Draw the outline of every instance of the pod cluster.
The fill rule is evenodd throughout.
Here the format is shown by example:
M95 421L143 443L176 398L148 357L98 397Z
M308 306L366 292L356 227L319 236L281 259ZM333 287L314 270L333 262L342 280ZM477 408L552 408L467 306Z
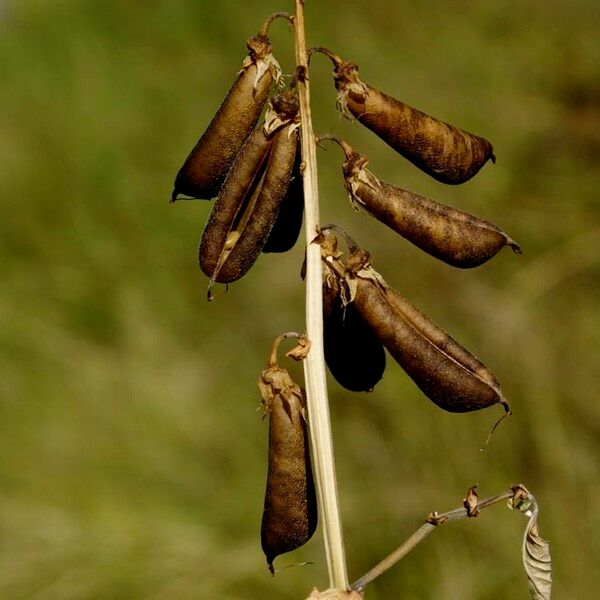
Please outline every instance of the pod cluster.
M386 358L368 360L365 355L352 361L351 385L347 385L349 374L342 371L341 377L336 369L339 359L352 352L359 354L366 350L378 357L383 346L427 397L442 409L451 412L467 412L500 404L510 411L496 377L485 365L412 304L401 294L389 286L378 272L372 267L369 253L359 248L353 241L350 254L344 261L338 251L331 253L331 249L337 245L330 240L335 235L326 228L318 238L329 279L334 278L335 284L325 284L330 289L337 289L342 307L350 314L361 318L359 327L351 321L349 327L341 335L335 330L328 334L337 336L334 340L327 340L328 330L325 325L326 347L329 343L336 358L327 360L331 372L342 386L356 390L355 382L375 382L382 376Z
M199 267L210 280L209 290L215 282L228 284L244 276L262 253L288 252L298 239L303 217L302 159L298 131L301 124L295 76L287 89L280 87L281 71L267 34L271 21L280 16L292 20L285 12L269 16L257 34L246 41L249 53L222 104L177 174L171 199L215 199L197 248ZM323 268L323 328L325 361L333 377L346 389L357 392L371 391L384 375L387 351L428 399L446 411L460 413L500 404L510 412L495 375L478 359L394 289L373 268L369 253L359 248L352 238L335 225L323 227L313 242L320 244ZM275 557L300 547L312 537L317 524L317 503L311 466L305 393L277 363L277 349L282 340L299 334L284 334L276 339L267 366L258 380L263 410L269 421L268 471L260 540L271 574ZM505 246L520 254L520 246L499 227L480 218L378 179L368 168L368 158L337 137L326 134L319 139L335 141L344 150L343 174L345 187L353 207L364 210L423 251L453 267L474 268L488 261ZM338 106L344 115L357 120L415 166L445 184L462 184L474 176L489 161L496 162L490 141L445 123L364 83L355 64L323 48L314 48L308 53L323 52L331 59ZM311 345L303 336L294 357L302 360ZM350 250L346 257L339 249L334 229L343 235Z
M277 253L289 251L298 239L303 217L303 193L300 169L301 160L297 130L300 121L298 100L293 81L288 90L272 95L281 80L281 68L272 53L272 46L267 34L271 22L278 17L291 18L285 13L276 13L267 19L257 34L246 41L249 52L236 79L209 125L187 157L176 177L171 199L216 199L205 226L199 246L198 257L200 267L212 282L229 283L242 277L252 266L261 252ZM258 124L264 111L263 123Z

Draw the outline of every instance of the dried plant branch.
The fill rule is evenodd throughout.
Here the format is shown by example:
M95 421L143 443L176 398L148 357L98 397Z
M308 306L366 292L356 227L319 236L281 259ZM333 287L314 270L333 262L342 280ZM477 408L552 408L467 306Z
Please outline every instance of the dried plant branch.
M395 550L363 576L352 584L351 588L359 592L363 591L367 585L392 567L419 544L440 525L452 521L457 521L476 516L483 509L514 497L516 492L520 487L518 486L502 493L476 502L476 513L470 501L474 488L470 489L464 506L444 513L433 512L428 515L425 523Z
M304 0L296 0L296 14L294 18L296 47L297 83L300 102L301 122L302 168L305 204L305 223L307 248L306 299L306 331L311 344L311 348L304 365L311 447L330 582L330 587L347 589L348 582L338 497L328 400L323 343L322 292L322 270L320 245L312 243L318 233L319 213L316 147L311 118L309 83L307 77L308 61L304 17Z

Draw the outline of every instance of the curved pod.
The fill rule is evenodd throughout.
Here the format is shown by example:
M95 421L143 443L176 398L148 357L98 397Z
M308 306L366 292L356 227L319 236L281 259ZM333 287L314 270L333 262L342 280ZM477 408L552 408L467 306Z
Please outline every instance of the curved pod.
M378 180L366 167L368 163L366 156L349 150L343 166L343 171L349 196L354 203L365 208L373 216L422 250L450 265L460 268L472 268L481 265L496 255L507 244L517 253L521 253L521 247L496 225L475 216L429 199L409 191Z
M383 345L427 397L440 407L450 412L466 412L488 407L500 403L509 413L509 406L503 396L497 379L486 366L396 291L390 288L371 266L368 253L357 248L348 258L345 267L339 262L335 271L344 279L348 297L347 301L352 303Z
M449 184L460 184L474 176L490 158L495 163L492 144L482 137L469 133L430 116L368 85L360 79L357 65L341 58L324 49L319 49L327 54L334 64L334 81L338 94L338 104L345 114L349 113L405 158L423 171L439 181Z
M311 466L306 422L304 414L305 404L300 388L292 381L286 370L275 366L263 371L259 383L263 396L263 404L269 416L269 454L266 490L261 529L261 545L267 560L269 571L274 574L273 561L279 555L301 547L312 537L317 525L317 509L316 496Z
M297 135L294 117L285 116L285 120L277 124L274 132L266 132L266 126L255 131L241 150L221 190L207 221L199 247L199 263L202 269L214 282L227 283L237 280L251 268L264 246L275 221L289 185L297 147Z
M268 98L273 82L279 75L279 66L271 53L272 47L267 35L260 33L246 41L250 53L243 64L242 69L206 130L191 151L177 175L175 181L171 201L176 201L179 194L183 194L200 199L211 199L217 195L235 158L245 141L256 125Z

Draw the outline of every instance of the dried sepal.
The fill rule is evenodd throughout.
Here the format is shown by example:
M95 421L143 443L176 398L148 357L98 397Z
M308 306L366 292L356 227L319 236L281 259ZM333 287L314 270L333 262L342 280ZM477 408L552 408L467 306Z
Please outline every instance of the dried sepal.
M520 511L529 518L524 534L522 545L522 555L523 565L527 575L530 594L533 600L550 600L552 588L552 564L549 543L540 536L538 524L539 507L535 497L524 486L520 485L514 488L514 495L508 502L509 508Z
M301 361L305 359L310 351L311 345L310 340L303 334L298 340L298 344L291 350L286 353L286 357L290 358L296 361Z
M466 496L463 500L463 505L467 512L467 516L471 518L479 516L479 497L476 490L478 483L469 488Z
M292 135L295 130L299 127L300 119L298 97L292 90L287 90L273 97L270 101L265 116L263 128L266 135L270 136L276 131L286 125L294 125L288 129L288 135Z

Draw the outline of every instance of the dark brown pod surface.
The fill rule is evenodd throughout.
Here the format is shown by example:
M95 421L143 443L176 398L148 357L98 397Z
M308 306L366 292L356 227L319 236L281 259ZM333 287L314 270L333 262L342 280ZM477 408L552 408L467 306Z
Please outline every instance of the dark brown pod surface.
M521 252L519 245L494 224L467 213L429 199L414 193L380 181L366 168L368 161L363 154L354 153L348 157L343 166L348 194L355 205L364 207L369 213L418 247L433 256L454 267L467 268L477 267L495 256L507 244L517 253Z
M282 202L290 182L297 144L297 133L287 127L278 131L274 137L263 179L255 204L239 237L228 257L219 271L215 280L222 283L226 283L234 281L246 274L258 257L276 220Z
M345 113L349 111L353 116L414 165L437 180L449 184L460 184L474 176L489 159L495 160L491 143L484 138L471 134L432 117L366 84L359 77L356 64L335 57L334 62L334 81L339 94L338 103Z
M242 277L253 265L265 244L276 219L290 182L297 149L297 124L298 102L293 92L287 91L271 100L271 107L267 112L264 126L253 133L236 158L207 221L199 248L199 262L204 273L211 277L211 282L229 283Z
M265 253L281 253L289 251L295 244L299 236L302 225L304 206L303 185L302 176L300 171L301 157L300 149L298 144L295 161L289 186L284 198L281 203L280 209L275 222L267 240L262 250Z
M324 352L327 365L331 373L338 383L350 391L361 392L371 391L382 378L386 363L385 351L380 341L370 327L361 316L352 303L343 308L340 298L324 323Z
M363 318L389 352L427 397L440 407L451 412L466 412L483 408L499 403L508 411L508 405L492 372L481 362L397 292L388 287L378 273L370 266L367 253L360 251L350 256L347 261L346 284L350 298Z
M317 507L315 490L311 467L307 429L304 413L305 406L301 390L292 380L285 369L273 366L262 372L259 382L264 407L269 416L269 461L266 490L261 529L261 542L270 572L274 572L273 561L279 555L301 547L311 538L317 526Z
M172 196L172 202L181 194L202 199L211 199L217 195L234 160L245 141L256 125L267 100L275 77L279 75L279 67L271 53L271 44L267 37L260 34L249 39L247 43L250 53L244 62L242 70L233 84L223 102L206 130L190 153L177 175Z
M250 199L259 188L264 174L271 146L273 140L267 137L262 127L255 130L244 145L231 169L218 197L209 215L201 240L199 250L199 260L200 266L205 274L210 277L215 270L232 227L246 198Z

